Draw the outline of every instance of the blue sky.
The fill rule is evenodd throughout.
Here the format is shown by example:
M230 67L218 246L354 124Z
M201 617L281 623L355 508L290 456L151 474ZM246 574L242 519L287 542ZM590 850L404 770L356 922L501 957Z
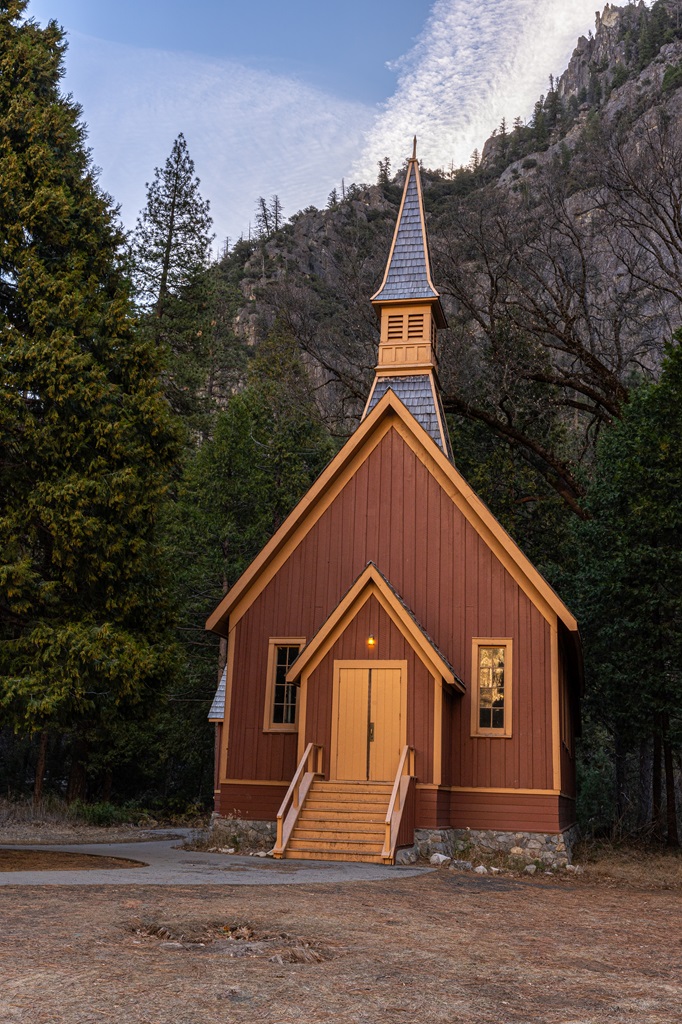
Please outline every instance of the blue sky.
M505 117L529 116L550 75L562 72L578 37L594 27L595 0L344 0L343 5L316 0L114 0L30 0L29 13L42 23L53 17L68 31L66 87L81 104L102 185L120 205L124 224L133 226L155 166L163 164L179 131L185 134L206 197L210 198L218 242L248 231L258 196L278 193L287 216L310 204L323 206L331 189L342 181L375 181L378 160L388 155L397 167L411 147L412 134L419 136L419 153L427 166L460 166Z
M431 8L431 0L344 0L344 4L320 0L195 0L49 0L34 0L30 8L41 20L52 16L70 30L131 46L193 52L207 57L236 59L252 67L300 77L322 89L350 99L377 102L388 98L396 81L383 62L403 55L421 30Z

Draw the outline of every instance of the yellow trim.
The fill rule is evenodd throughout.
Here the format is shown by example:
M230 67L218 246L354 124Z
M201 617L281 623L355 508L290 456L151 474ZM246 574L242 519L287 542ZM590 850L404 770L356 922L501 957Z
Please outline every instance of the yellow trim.
M307 713L308 683L307 675L301 681L298 699L298 713L299 717L298 734L297 752L298 764L302 759L307 745L305 737L306 735Z
M513 676L513 638L487 638L474 637L472 641L471 684L471 738L487 738L508 739L512 738ZM480 688L479 665L479 650L485 647L505 647L504 670L504 718L505 724L503 728L481 728L479 724L479 708Z
M434 785L440 786L442 781L442 733L443 711L443 685L442 680L432 676L434 685L433 742L433 767L432 772Z
M453 502L549 623L556 622L557 615L570 631L578 631L577 621L553 590L449 460L406 409L407 414L419 429L419 433L409 424L402 422L396 423L396 429L425 467L444 489ZM390 390L373 410L372 416L389 394ZM424 444L423 436L429 437L430 445Z
M377 377L383 377L388 376L392 377L428 375L434 378L435 370L432 364L420 364L412 367L408 366L398 366L394 368L386 366L376 367L375 370ZM376 383L375 380L372 391Z
M296 703L296 719L294 723L274 723L273 719L277 648L283 646L298 646L299 650L305 646L306 638L288 638L276 637L269 638L265 700L264 707L263 732L272 733L290 733L297 732L299 728L299 699Z
M287 681L293 682L304 673L309 676L325 656L350 622L354 619L371 596L375 597L388 615L401 629L402 634L427 668L432 676L437 676L463 692L463 688L450 668L426 638L374 565L368 565L361 575L307 646L298 657L287 674Z
M255 786L277 786L288 787L291 783L288 781L276 780L260 780L246 779L230 778L222 781L221 785L232 785Z
M440 786L424 783L417 783L415 788L427 790L432 789L437 789L441 791L471 793L484 793L504 795L562 796L563 794L558 790L540 789L480 787Z
M206 622L206 629L220 633L223 622L228 615L232 626L236 624L302 540L310 531L360 467L378 446L392 427L390 419L378 425L376 413L388 396L384 396L370 416L363 421L346 444L332 461L277 531L223 599ZM366 439L367 443L364 450L360 447Z
M555 788L561 789L561 741L560 718L559 668L558 625L556 622L550 629L551 669L551 710L552 732L553 774L553 783Z
M226 692L221 749L219 753L219 779L221 784L227 772L227 760L229 741L229 734L232 706L232 694L234 671L235 649L236 632L233 628L229 631L226 670Z
M205 628L224 634L226 616L230 616L230 626L234 626L363 463L381 442L393 426L439 483L542 614L552 624L558 616L570 631L577 631L577 622L571 613L429 435L389 389L273 537L210 616Z
M434 374L430 374L430 378L433 400L440 432L444 452L447 453L449 449L448 440L448 435L441 411L441 405L438 396Z

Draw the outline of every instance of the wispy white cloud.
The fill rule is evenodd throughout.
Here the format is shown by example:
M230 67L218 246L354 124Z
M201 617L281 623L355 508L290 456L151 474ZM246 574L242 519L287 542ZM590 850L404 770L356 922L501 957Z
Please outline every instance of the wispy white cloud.
M596 0L436 0L427 22L413 49L394 65L398 75L397 90L378 115L367 136L365 149L355 168L357 177L370 181L376 174L376 162L388 154L395 165L401 163L408 151L413 133L419 136L419 153L428 167L466 164L473 150L480 147L505 116L510 123L517 115L527 120L538 97L547 91L549 74L559 75L565 68L578 37L594 27Z
M323 206L329 193L362 148L363 134L373 119L375 108L337 99L294 79L247 68L233 61L209 60L198 56L134 48L75 34L69 36L67 87L82 105L94 159L101 169L101 184L121 205L124 222L130 227L145 202L145 183L170 152L175 135L183 131L201 181L201 191L210 200L219 241L229 235L233 239L248 228L258 195L280 195L286 217L311 203Z

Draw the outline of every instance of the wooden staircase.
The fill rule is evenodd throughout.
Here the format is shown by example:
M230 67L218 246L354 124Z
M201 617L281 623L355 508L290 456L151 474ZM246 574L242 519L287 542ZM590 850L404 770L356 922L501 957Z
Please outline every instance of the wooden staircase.
M386 829L385 821L393 787L392 783L327 781L316 776L311 785L283 853L283 857L292 859L347 860L381 863Z

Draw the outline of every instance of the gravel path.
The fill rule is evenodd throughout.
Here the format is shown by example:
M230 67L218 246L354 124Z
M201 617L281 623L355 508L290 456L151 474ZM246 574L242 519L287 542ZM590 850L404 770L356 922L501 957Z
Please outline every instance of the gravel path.
M143 862L139 868L73 871L22 871L0 872L0 886L35 885L76 885L81 886L132 885L282 885L385 880L398 877L409 877L433 870L429 868L400 867L344 862L306 861L278 861L267 858L205 853L182 849L177 839L149 842L61 845L11 844L8 848L42 849L70 853L90 854Z

